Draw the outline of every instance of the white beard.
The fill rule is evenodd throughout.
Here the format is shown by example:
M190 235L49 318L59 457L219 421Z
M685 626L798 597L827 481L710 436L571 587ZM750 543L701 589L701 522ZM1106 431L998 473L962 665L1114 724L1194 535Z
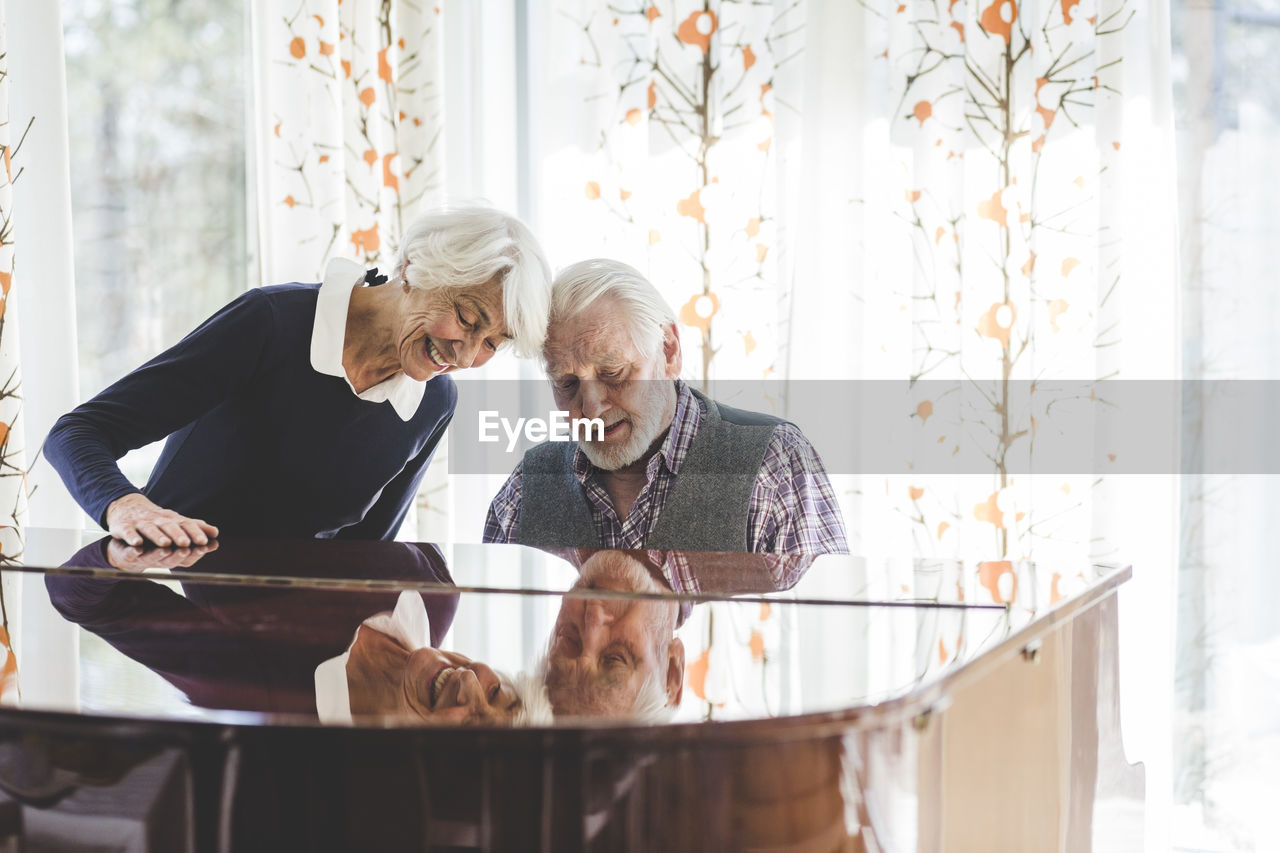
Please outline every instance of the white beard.
M579 446L592 464L603 470L614 471L631 464L640 459L659 436L670 426L676 406L676 394L674 381L665 380L643 380L647 383L644 396L636 411L627 413L627 418L630 422L630 433L623 443L612 444L607 441L580 441Z

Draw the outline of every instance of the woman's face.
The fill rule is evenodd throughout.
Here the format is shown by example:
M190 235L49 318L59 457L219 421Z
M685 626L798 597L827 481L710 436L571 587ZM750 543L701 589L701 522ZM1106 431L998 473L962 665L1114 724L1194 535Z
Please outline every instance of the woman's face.
M461 289L438 288L430 290L409 288L403 299L398 323L397 344L402 370L414 380L425 381L437 375L460 369L481 366L489 360L502 342L511 338L506 326L502 303L502 285L497 278L488 282Z
M520 705L518 697L500 681L495 672L485 664L473 661L461 654L429 648L415 650L409 657L405 679L410 707L425 719L443 723L502 723L510 720Z
M491 668L457 653L428 647L410 651L389 635L364 624L359 630L349 653L346 667L350 708L353 715L372 716L395 721L423 720L435 723L471 723L500 725L508 723L520 706L519 699Z

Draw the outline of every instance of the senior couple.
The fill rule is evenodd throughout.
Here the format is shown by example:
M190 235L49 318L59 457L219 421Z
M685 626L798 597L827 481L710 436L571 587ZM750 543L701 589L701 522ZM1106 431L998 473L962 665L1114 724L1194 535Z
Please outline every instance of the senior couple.
M398 530L455 409L457 388L445 373L482 366L506 345L525 357L542 356L557 404L575 418L600 418L604 434L578 443L548 443L531 449L493 500L485 526L484 540L558 547L649 548L815 554L847 551L838 505L816 452L797 428L774 417L723 407L680 381L681 349L674 314L649 281L629 266L610 260L580 261L554 278L532 233L517 218L487 207L457 207L431 212L409 227L387 277L342 258L330 261L322 283L256 287L236 299L176 344L56 422L43 449L78 503L116 537L131 545L186 548L205 545L221 533L260 538L392 539ZM167 438L147 485L139 490L116 464L125 452Z

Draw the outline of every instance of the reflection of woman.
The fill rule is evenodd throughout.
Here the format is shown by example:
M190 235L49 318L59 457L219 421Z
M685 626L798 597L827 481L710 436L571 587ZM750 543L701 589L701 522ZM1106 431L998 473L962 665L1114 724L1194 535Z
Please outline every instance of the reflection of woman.
M63 617L98 635L121 653L151 669L180 690L193 704L204 708L316 715L315 667L345 649L365 618L397 605L399 593L346 588L183 582L181 592L135 575L120 573L95 576L49 574L45 580L51 603ZM354 565L366 579L400 582L432 590L418 596L430 626L428 645L439 645L451 626L459 601L443 556L435 546L395 542L253 542L229 540L210 553L191 551L181 567L190 574L276 575L284 571L302 571L312 578L349 579ZM65 565L93 569L132 569L163 564L174 550L154 549L141 556L118 541L103 538L70 557Z
M373 718L394 722L421 721L450 724L509 724L524 708L515 684L486 665L458 653L437 649L432 642L430 616L417 592L402 591L393 611L373 615L360 625L346 653L318 665L315 674L317 708L322 722L348 722L357 718Z
M521 355L538 351L545 333L550 273L534 236L517 219L488 208L459 208L427 214L407 230L387 286L359 287L374 276L346 259L331 260L322 284L292 284L254 289L239 297L177 344L56 422L44 451L80 505L117 537L133 544L202 544L221 530L246 535L366 539L392 538L407 512L428 463L452 416L456 399L455 385L439 374L484 364L503 343L512 340ZM124 477L115 463L126 451L169 436L145 489L139 490Z
M122 653L159 674L201 707L318 716L325 722L510 724L534 722L514 683L480 663L439 647L453 620L458 599L440 551L434 546L399 542L335 543L228 542L216 550L191 549L181 567L190 573L262 575L283 566L303 568L314 578L344 578L357 548L368 580L399 580L429 589L396 593L368 590L183 582L183 595L144 578L125 574L97 576L47 574L45 581L52 604L64 617L97 634ZM176 552L162 548L139 555L118 541L106 538L79 551L65 565L87 568L133 569L156 564Z

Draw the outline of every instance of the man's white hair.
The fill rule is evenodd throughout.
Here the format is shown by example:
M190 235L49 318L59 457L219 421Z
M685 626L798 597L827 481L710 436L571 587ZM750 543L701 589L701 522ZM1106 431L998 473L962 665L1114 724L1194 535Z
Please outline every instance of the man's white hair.
M518 355L531 358L539 353L545 338L550 302L550 268L536 239L527 226L516 217L490 207L471 205L440 208L421 216L405 229L395 263L395 278L402 277L409 286L420 289L463 288L484 283L497 277L501 283L504 316Z
M662 326L676 321L674 312L652 284L636 269L620 261L598 258L581 261L562 270L553 282L550 323L566 322L581 314L599 299L605 298L611 301L628 330L633 344L640 353L647 356L659 348L663 340Z

